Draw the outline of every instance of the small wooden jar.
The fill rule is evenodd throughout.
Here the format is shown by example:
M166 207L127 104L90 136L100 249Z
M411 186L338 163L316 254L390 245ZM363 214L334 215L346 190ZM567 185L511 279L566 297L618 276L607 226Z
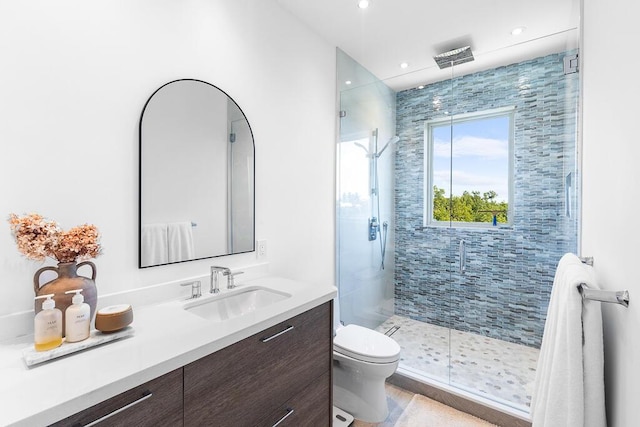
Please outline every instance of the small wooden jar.
M131 305L127 304L119 304L121 305L108 306L97 311L95 321L95 328L104 333L109 333L118 331L128 326L133 320L133 311Z

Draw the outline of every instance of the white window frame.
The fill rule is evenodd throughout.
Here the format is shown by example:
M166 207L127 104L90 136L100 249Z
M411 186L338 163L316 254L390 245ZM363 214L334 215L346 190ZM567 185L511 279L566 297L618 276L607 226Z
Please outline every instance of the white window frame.
M454 226L476 228L505 228L513 225L514 179L514 150L515 106L499 108L451 116L425 121L424 126L424 180L425 184L424 191L423 226L449 227ZM433 218L433 200L434 194L433 187L434 183L433 172L433 157L434 145L432 128L448 124L452 126L458 123L490 118L494 117L509 117L508 163L508 202L507 223L499 223L494 227L491 222L438 221Z

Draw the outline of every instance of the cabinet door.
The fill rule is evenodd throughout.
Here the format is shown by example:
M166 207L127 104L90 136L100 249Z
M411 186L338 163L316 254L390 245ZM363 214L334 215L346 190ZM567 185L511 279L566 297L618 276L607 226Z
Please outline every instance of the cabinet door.
M332 421L332 411L327 409L326 401L331 394L331 374L327 372L319 378L315 379L305 390L291 399L274 412L262 422L258 425L266 427L271 427L275 425L279 427L309 427L330 426Z
M185 426L251 426L260 424L285 403L302 392L310 384L325 374L330 375L332 354L331 335L331 303L329 302L308 311L186 366L184 384ZM316 405L331 414L330 390L324 398L316 401Z
M55 426L85 426L94 422L101 427L119 426L134 426L138 427L149 426L157 427L161 426L174 427L183 425L182 389L183 385L183 369L181 368L141 385L96 405L52 425Z

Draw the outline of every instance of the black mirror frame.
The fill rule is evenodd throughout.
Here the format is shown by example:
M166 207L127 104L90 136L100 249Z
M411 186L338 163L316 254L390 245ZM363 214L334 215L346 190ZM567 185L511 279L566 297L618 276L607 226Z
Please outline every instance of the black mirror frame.
M139 174L138 181L138 267L139 269L169 265L214 258L245 253L255 252L255 230L256 218L255 195L255 183L256 179L255 174L255 137L249 121L246 115L242 109L237 103L227 92L212 84L202 80L196 79L186 78L173 80L164 84L155 90L149 97L144 105L139 119L138 136L139 147L138 148L138 170ZM143 152L142 129L144 114L150 102L157 93L167 86L182 81L189 81L202 83L208 85L226 95L228 99L233 102L245 118L248 127L251 134L254 154L253 161L253 212L253 218L252 227L253 231L252 248L251 250L214 255L186 260L166 263L142 266L142 200Z

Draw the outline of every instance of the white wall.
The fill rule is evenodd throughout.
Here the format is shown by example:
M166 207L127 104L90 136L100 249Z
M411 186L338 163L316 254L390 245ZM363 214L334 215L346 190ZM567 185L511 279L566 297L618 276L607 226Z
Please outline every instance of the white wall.
M640 12L640 4L629 0L584 0L583 28L584 36L582 53L584 86L583 91L583 227L582 254L595 257L595 268L602 286L609 290L629 289L631 305L626 309L621 306L602 304L605 333L605 376L609 427L626 427L638 424L637 400L640 395L640 280L638 269L640 232L638 228L638 213L640 209L640 144L637 138L640 91L637 81L640 62L636 49L640 34L636 19Z
M0 2L0 218L6 218L9 213L39 212L67 228L87 222L99 226L105 253L96 260L98 290L103 294L206 273L211 260L141 270L137 269L138 175L138 124L141 111L150 94L164 83L179 78L203 79L223 89L240 104L252 126L256 145L256 236L267 240L271 272L318 283L334 284L334 233L335 49L296 22L272 0L139 0L135 1L29 0ZM0 315L32 308L32 277L39 265L19 255L6 222L0 225ZM255 261L255 253L216 259L215 264L241 266Z

